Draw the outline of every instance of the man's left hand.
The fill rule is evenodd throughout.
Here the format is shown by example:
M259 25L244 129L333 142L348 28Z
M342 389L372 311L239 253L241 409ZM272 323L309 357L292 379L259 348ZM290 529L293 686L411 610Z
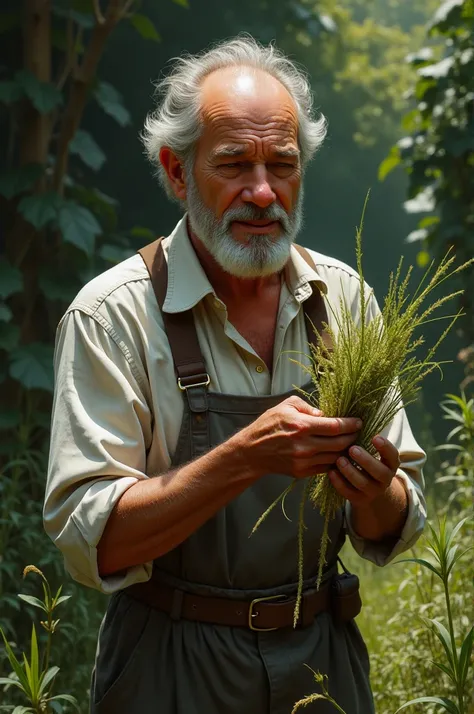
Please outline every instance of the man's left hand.
M328 472L331 483L340 495L357 507L368 507L375 501L386 494L400 465L399 451L390 441L378 435L371 441L380 455L380 459L373 456L360 446L353 446L349 448L349 454L352 460L360 466L360 470L344 457L340 457L337 461L337 470L333 469Z

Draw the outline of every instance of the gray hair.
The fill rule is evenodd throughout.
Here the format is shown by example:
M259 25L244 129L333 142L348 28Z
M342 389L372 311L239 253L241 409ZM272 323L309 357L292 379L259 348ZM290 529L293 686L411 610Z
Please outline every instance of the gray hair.
M200 87L206 76L219 69L231 66L249 67L262 70L276 78L289 92L296 104L299 126L299 143L303 168L307 164L324 140L327 129L327 121L321 113L317 118L313 118L313 97L310 85L305 73L272 44L265 47L250 36L246 35L220 43L196 56L188 54L175 59L175 64L170 74L156 84L156 92L160 98L157 108L147 116L141 138L150 161L157 167L158 178L170 197L174 197L165 172L158 159L161 148L168 147L182 160L190 159L201 132L200 99Z

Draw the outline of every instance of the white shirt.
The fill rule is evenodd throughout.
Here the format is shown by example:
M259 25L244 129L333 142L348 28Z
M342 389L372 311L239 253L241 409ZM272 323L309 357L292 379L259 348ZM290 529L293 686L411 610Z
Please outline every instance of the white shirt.
M151 562L102 578L98 574L97 547L108 518L116 502L132 483L168 471L176 447L183 414L183 395L177 386L172 356L147 269L138 253L90 281L80 292L58 325L55 355L55 388L50 455L44 511L45 530L63 553L68 571L77 581L108 593L151 578ZM291 361L288 351L307 352L307 338L303 307L316 282L333 309L337 309L342 291L355 317L359 312L359 276L352 268L337 260L310 250L318 271L314 271L293 247L284 272L276 330L273 373L227 319L226 305L217 298L188 238L185 216L162 244L168 265L168 288L163 310L172 313L193 308L198 337L213 391L252 396L284 393L307 380L302 368ZM400 451L401 466L398 472L408 494L408 515L400 539L389 552L386 543L363 540L351 529L351 504L346 504L348 531L353 546L361 556L383 566L416 542L426 521L426 506L422 491L424 484L421 469L426 457L414 438L405 413L401 411L383 433ZM374 298L368 307L371 317L379 310ZM336 327L328 309L330 327Z

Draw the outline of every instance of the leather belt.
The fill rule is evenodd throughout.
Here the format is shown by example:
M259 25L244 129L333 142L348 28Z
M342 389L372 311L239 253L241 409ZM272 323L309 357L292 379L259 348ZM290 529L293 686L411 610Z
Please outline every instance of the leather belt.
M286 627L293 627L294 611L296 600L285 595L277 595L246 600L203 596L172 588L162 583L149 581L130 586L124 591L131 597L153 608L166 613L174 620L182 619L227 626L247 627L255 631L268 631ZM331 611L330 583L326 583L317 590L307 590L302 597L298 626L302 627L309 626L320 612Z

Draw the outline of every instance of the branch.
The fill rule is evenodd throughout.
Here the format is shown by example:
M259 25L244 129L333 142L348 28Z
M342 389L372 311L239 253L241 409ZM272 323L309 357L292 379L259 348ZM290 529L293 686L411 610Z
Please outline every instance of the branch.
M64 177L67 171L69 152L69 145L80 125L90 89L94 81L98 65L104 51L106 42L111 32L122 18L123 6L120 0L110 0L102 23L96 14L96 23L82 63L74 73L69 99L62 118L59 130L57 155L53 183L55 190L62 194Z
M105 20L105 19L102 13L100 5L100 0L93 0L93 8L96 21L97 24L100 25L104 24Z

